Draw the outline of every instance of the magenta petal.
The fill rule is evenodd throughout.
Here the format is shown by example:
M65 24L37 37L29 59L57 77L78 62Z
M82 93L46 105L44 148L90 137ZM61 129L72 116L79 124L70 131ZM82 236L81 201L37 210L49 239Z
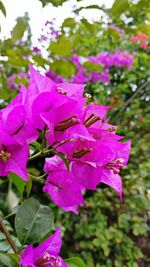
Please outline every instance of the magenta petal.
M54 171L59 169L60 170L61 168L62 170L67 168L66 167L64 163L60 157L56 155L50 158L46 158L45 161L44 170L45 172L49 172Z
M36 248L34 250L34 262L43 255L47 252L51 255L57 255L55 256L59 255L60 250L62 245L61 232L61 230L59 226L53 235L52 235L46 240L42 243Z
M45 123L42 119L41 120L40 114L48 110L49 108L50 110L51 102L51 93L49 92L44 92L40 94L35 98L34 102L33 100L32 109L32 115L33 121L37 129L38 128L42 130L44 129Z
M0 176L7 176L9 172L5 170L5 164L0 157Z
M69 174L67 170L59 170L61 171L57 171L50 173L50 174L43 189L44 192L48 192L53 201L59 206L63 208L66 207L71 207L75 205L77 205L84 204L84 200L82 196L81 189L79 185L73 179Z
M91 114L93 114L99 117L101 122L103 120L106 115L106 114L109 109L109 107L100 105L96 105L92 104L87 106L86 106L83 111L83 118L84 122ZM96 122L98 123L94 124L94 128L96 124L97 125L102 124L98 122Z
M62 207L63 210L67 212L70 212L71 211L77 215L78 215L78 207L77 206L74 206L70 207Z
M79 84L63 83L59 83L61 84L57 84L57 86L65 90L66 90L67 94L67 96L68 96L74 99L78 99L83 98L84 89L85 85L83 84Z
M83 141L83 139L91 141L95 141L95 139L90 135L88 131L85 127L85 126L81 124L77 124L65 130L64 132L55 134L56 137L56 141L66 140L71 139L73 138L77 140L78 139L82 139Z
M26 166L28 159L29 152L28 145L24 144L24 145L9 146L9 152L11 153L11 157L6 161L6 165L5 170L8 172L12 172L16 174L26 181L28 181L28 176Z
M99 178L97 174L97 168L90 165L91 164L86 164L82 162L77 161L72 163L71 170L73 174L76 179L76 181L86 189L92 190L96 189L96 187L99 182Z
M32 245L28 245L24 251L21 257L20 264L24 266L35 267L37 266L34 265L33 252L33 247Z
M117 191L121 200L122 200L122 182L120 176L118 174L114 174L112 170L102 169L103 168L99 169L99 174L100 180L99 178L100 183L102 183L106 184L111 187Z
M8 109L9 105L3 112L2 117L2 121L3 125L9 134L12 135L18 131L19 129L23 127L25 120L25 109L23 105L18 105L16 106L12 106L9 108Z
M56 85L51 79L47 77L42 75L31 66L33 65L30 65L30 77L32 85L32 86L36 87L36 89L39 93L47 91L49 91L49 92L55 89L56 89Z
M34 141L38 138L38 134L39 135L37 130L36 129L33 125L31 121L28 119L26 119L23 127L19 132L12 136L20 143L23 144L25 142L29 143Z

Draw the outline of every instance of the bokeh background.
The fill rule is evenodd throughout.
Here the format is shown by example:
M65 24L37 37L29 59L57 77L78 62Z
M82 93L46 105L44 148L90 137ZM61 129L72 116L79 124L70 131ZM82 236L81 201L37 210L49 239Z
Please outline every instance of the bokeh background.
M67 257L78 255L82 257L86 263L87 267L120 267L124 266L131 267L150 267L149 218L150 214L149 207L150 202L149 191L150 165L148 161L150 153L150 135L149 131L150 115L150 0L117 0L113 1L63 0L39 0L25 1L21 1L1 0L0 4L1 28L0 51L0 108L6 106L17 93L20 87L20 83L28 84L28 74L29 64L33 64L40 72L57 82L68 81L86 84L85 93L89 102L94 101L99 104L110 106L109 114L110 122L118 126L118 134L123 135L128 139L132 139L132 147L130 160L125 170L121 172L123 187L123 200L121 204L116 192L105 186L99 186L96 191L88 191L85 196L87 208L80 208L80 216L62 212L52 202L56 218L56 224L61 221L64 238L63 255ZM19 196L14 184L9 185L9 189L6 181L0 178L0 210L4 215L15 214L15 208L19 202ZM32 193L43 202L49 203L47 198L40 195L40 185L35 185ZM36 162L36 168L31 164L30 168L34 175L40 175L42 162ZM9 247L0 233L0 250L8 251ZM13 233L11 225L11 216L7 216L7 222L9 229ZM31 186L28 186L29 195Z

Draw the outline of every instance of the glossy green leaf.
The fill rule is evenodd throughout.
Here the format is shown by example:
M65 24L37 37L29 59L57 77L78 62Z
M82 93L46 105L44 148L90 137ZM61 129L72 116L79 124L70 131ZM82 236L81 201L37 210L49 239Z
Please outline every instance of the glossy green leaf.
M37 242L49 232L52 230L54 217L52 212L50 208L48 206L44 206L40 204L38 200L31 198L26 200L25 200L18 210L16 215L15 222L15 227L17 234L19 240L23 245L26 244L32 243L33 244Z
M64 261L68 264L69 267L86 267L85 263L79 258L77 257L73 257L75 258L71 258Z

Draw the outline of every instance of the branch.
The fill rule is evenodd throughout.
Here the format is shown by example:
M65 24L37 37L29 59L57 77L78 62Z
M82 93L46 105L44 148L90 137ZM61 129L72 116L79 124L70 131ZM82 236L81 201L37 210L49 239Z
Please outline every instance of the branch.
M1 216L0 217L0 229L4 234L6 238L6 239L10 245L14 252L14 253L18 255L18 249L11 238L10 234L5 225Z
M61 146L68 142L73 142L77 140L73 138L70 139L61 141L61 142L56 145L52 148L44 151L39 152L36 154L30 157L29 156L29 161L33 160L39 157L44 157L49 155L49 154L54 152L55 154L55 149L56 149Z
M146 81L140 86L139 87L135 92L124 104L118 113L113 119L113 121L114 121L118 120L123 111L131 104L141 90L142 90L147 86L150 81Z

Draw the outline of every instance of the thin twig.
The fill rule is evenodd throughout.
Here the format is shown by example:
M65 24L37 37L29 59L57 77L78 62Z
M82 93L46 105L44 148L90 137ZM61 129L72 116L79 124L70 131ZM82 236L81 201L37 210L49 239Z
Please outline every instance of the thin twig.
M125 109L131 104L138 94L139 92L145 88L145 86L147 86L150 81L146 81L140 86L139 87L135 92L124 104L120 110L117 114L113 119L114 122L119 119L120 116Z
M55 152L55 148L56 149L61 146L68 142L73 142L77 140L73 138L70 139L61 141L61 142L56 145L52 148L44 151L41 151L34 155L29 158L29 161L33 160L39 157L44 157L50 154L51 153Z
M18 249L14 243L10 236L10 234L5 225L1 216L0 217L0 228L1 230L4 234L7 240L14 252L14 253L18 255Z

